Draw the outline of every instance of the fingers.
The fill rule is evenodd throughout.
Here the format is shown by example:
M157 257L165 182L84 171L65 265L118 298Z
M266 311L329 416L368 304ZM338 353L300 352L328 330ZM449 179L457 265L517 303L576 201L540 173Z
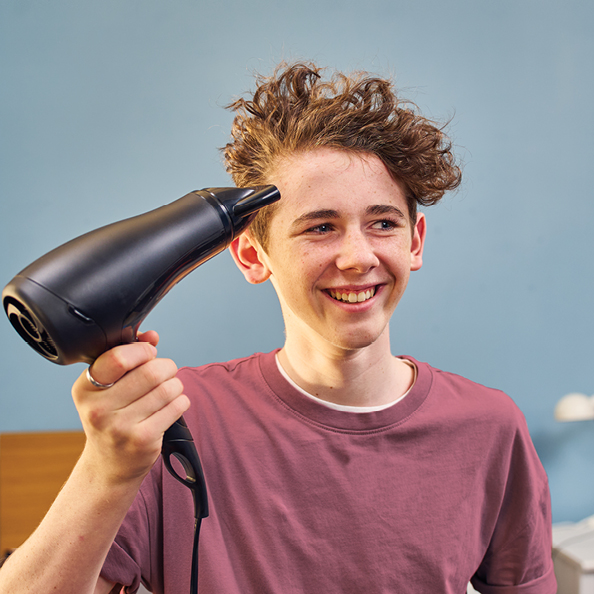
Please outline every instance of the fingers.
M124 393L124 398L119 398L117 394L113 399L118 398L116 402L103 399L90 403L86 420L87 426L94 431L109 433L114 441L120 444L125 441L134 441L133 447L142 449L144 446L159 440L165 430L179 418L190 407L190 401L183 393L183 386L180 380L174 377L157 384L153 389L145 393L139 390L131 397L126 386L118 386L118 390Z
M138 419L136 423L140 434L149 438L156 434L160 435L185 413L190 408L190 400L183 392L183 384L176 378L163 384L142 398L137 400L122 412L122 416Z
M139 333L137 337L139 343L143 343L149 345L148 350L140 351L133 351L135 357L129 357L131 352L127 347L130 345L122 345L122 347L116 347L100 357L95 361L89 370L91 377L99 386L95 385L100 389L106 385L110 385L116 382L126 373L144 362L156 356L156 347L159 341L159 336L157 332L153 331L148 331L143 333ZM102 376L105 377L106 372L112 378L108 381L98 378Z
M72 394L83 423L97 430L102 430L107 426L123 423L137 424L169 405L183 393L183 384L176 378L177 366L172 360L156 358L156 348L149 342L140 342L118 346L101 355L89 369L90 379L84 372L74 384ZM181 402L171 407L172 411L169 415L174 415L181 409L188 409L185 397ZM158 338L147 333L150 340Z
M139 333L137 337L138 341L143 342L147 342L151 343L155 348L158 344L159 340L159 336L157 332L153 331L146 331L148 332Z
M91 366L89 371L94 379L101 384L109 384L116 383L130 371L156 358L157 352L156 347L149 342L139 342L130 344L118 346L102 354Z
M84 371L74 384L72 392L87 438L86 454L101 471L104 477L120 481L127 477L143 476L151 467L160 452L163 433L190 407L190 401L183 393L183 385L177 377L177 367L173 360L158 358L155 346L158 342L158 335L154 331L141 334L138 342L119 346L102 354L90 367L91 377L97 382L114 385L106 389L93 385Z
M144 364L128 374L115 384L114 388L117 386L119 392L117 410L136 404L133 410L150 411L158 410L183 393L183 385L177 377L177 366L171 359L154 359Z

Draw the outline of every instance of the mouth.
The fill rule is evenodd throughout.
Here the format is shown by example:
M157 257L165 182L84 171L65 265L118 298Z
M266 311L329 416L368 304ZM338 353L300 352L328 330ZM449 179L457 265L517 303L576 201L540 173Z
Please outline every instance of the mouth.
M328 292L332 298L338 301L346 303L361 303L371 299L375 295L376 287L373 287L369 289L361 291L349 291L336 289L329 289Z

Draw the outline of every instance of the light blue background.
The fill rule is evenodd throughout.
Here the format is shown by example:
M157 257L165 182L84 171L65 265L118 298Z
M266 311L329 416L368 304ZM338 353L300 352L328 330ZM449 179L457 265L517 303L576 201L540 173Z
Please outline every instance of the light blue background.
M508 392L522 409L550 480L555 521L576 519L594 513L594 423L557 424L552 417L556 401L567 392L594 393L592 296L594 202L592 193L594 106L594 3L585 1L465 0L270 1L110 0L4 0L0 5L0 285L6 284L19 270L50 249L93 228L152 209L204 186L230 185L217 149L226 143L232 115L221 107L252 86L252 71L270 72L279 59L313 59L322 65L346 70L363 69L396 77L397 86L429 116L442 120L453 117L450 131L464 164L465 182L459 191L428 212L429 235L424 268L415 274L392 322L393 349ZM180 366L232 358L280 346L284 337L279 309L270 286L248 286L226 253L209 262L177 286L149 317L146 326L161 332L161 355L173 357ZM6 321L0 324L0 431L78 429L80 425L68 392L83 366L59 367L46 362L25 345Z

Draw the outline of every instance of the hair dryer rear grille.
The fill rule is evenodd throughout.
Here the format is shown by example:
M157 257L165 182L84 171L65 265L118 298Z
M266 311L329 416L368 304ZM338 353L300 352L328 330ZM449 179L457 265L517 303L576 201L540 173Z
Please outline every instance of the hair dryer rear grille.
M27 343L40 354L46 358L53 361L58 359L58 352L53 341L41 324L35 318L25 305L13 298L7 298L4 304L7 315L14 328Z

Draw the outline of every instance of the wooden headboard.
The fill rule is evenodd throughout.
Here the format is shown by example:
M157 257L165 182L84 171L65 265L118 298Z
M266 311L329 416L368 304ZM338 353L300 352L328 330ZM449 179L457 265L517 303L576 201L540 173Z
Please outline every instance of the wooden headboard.
M8 550L20 546L39 524L67 478L81 453L85 442L84 432L74 432L8 433L0 434L0 557Z

